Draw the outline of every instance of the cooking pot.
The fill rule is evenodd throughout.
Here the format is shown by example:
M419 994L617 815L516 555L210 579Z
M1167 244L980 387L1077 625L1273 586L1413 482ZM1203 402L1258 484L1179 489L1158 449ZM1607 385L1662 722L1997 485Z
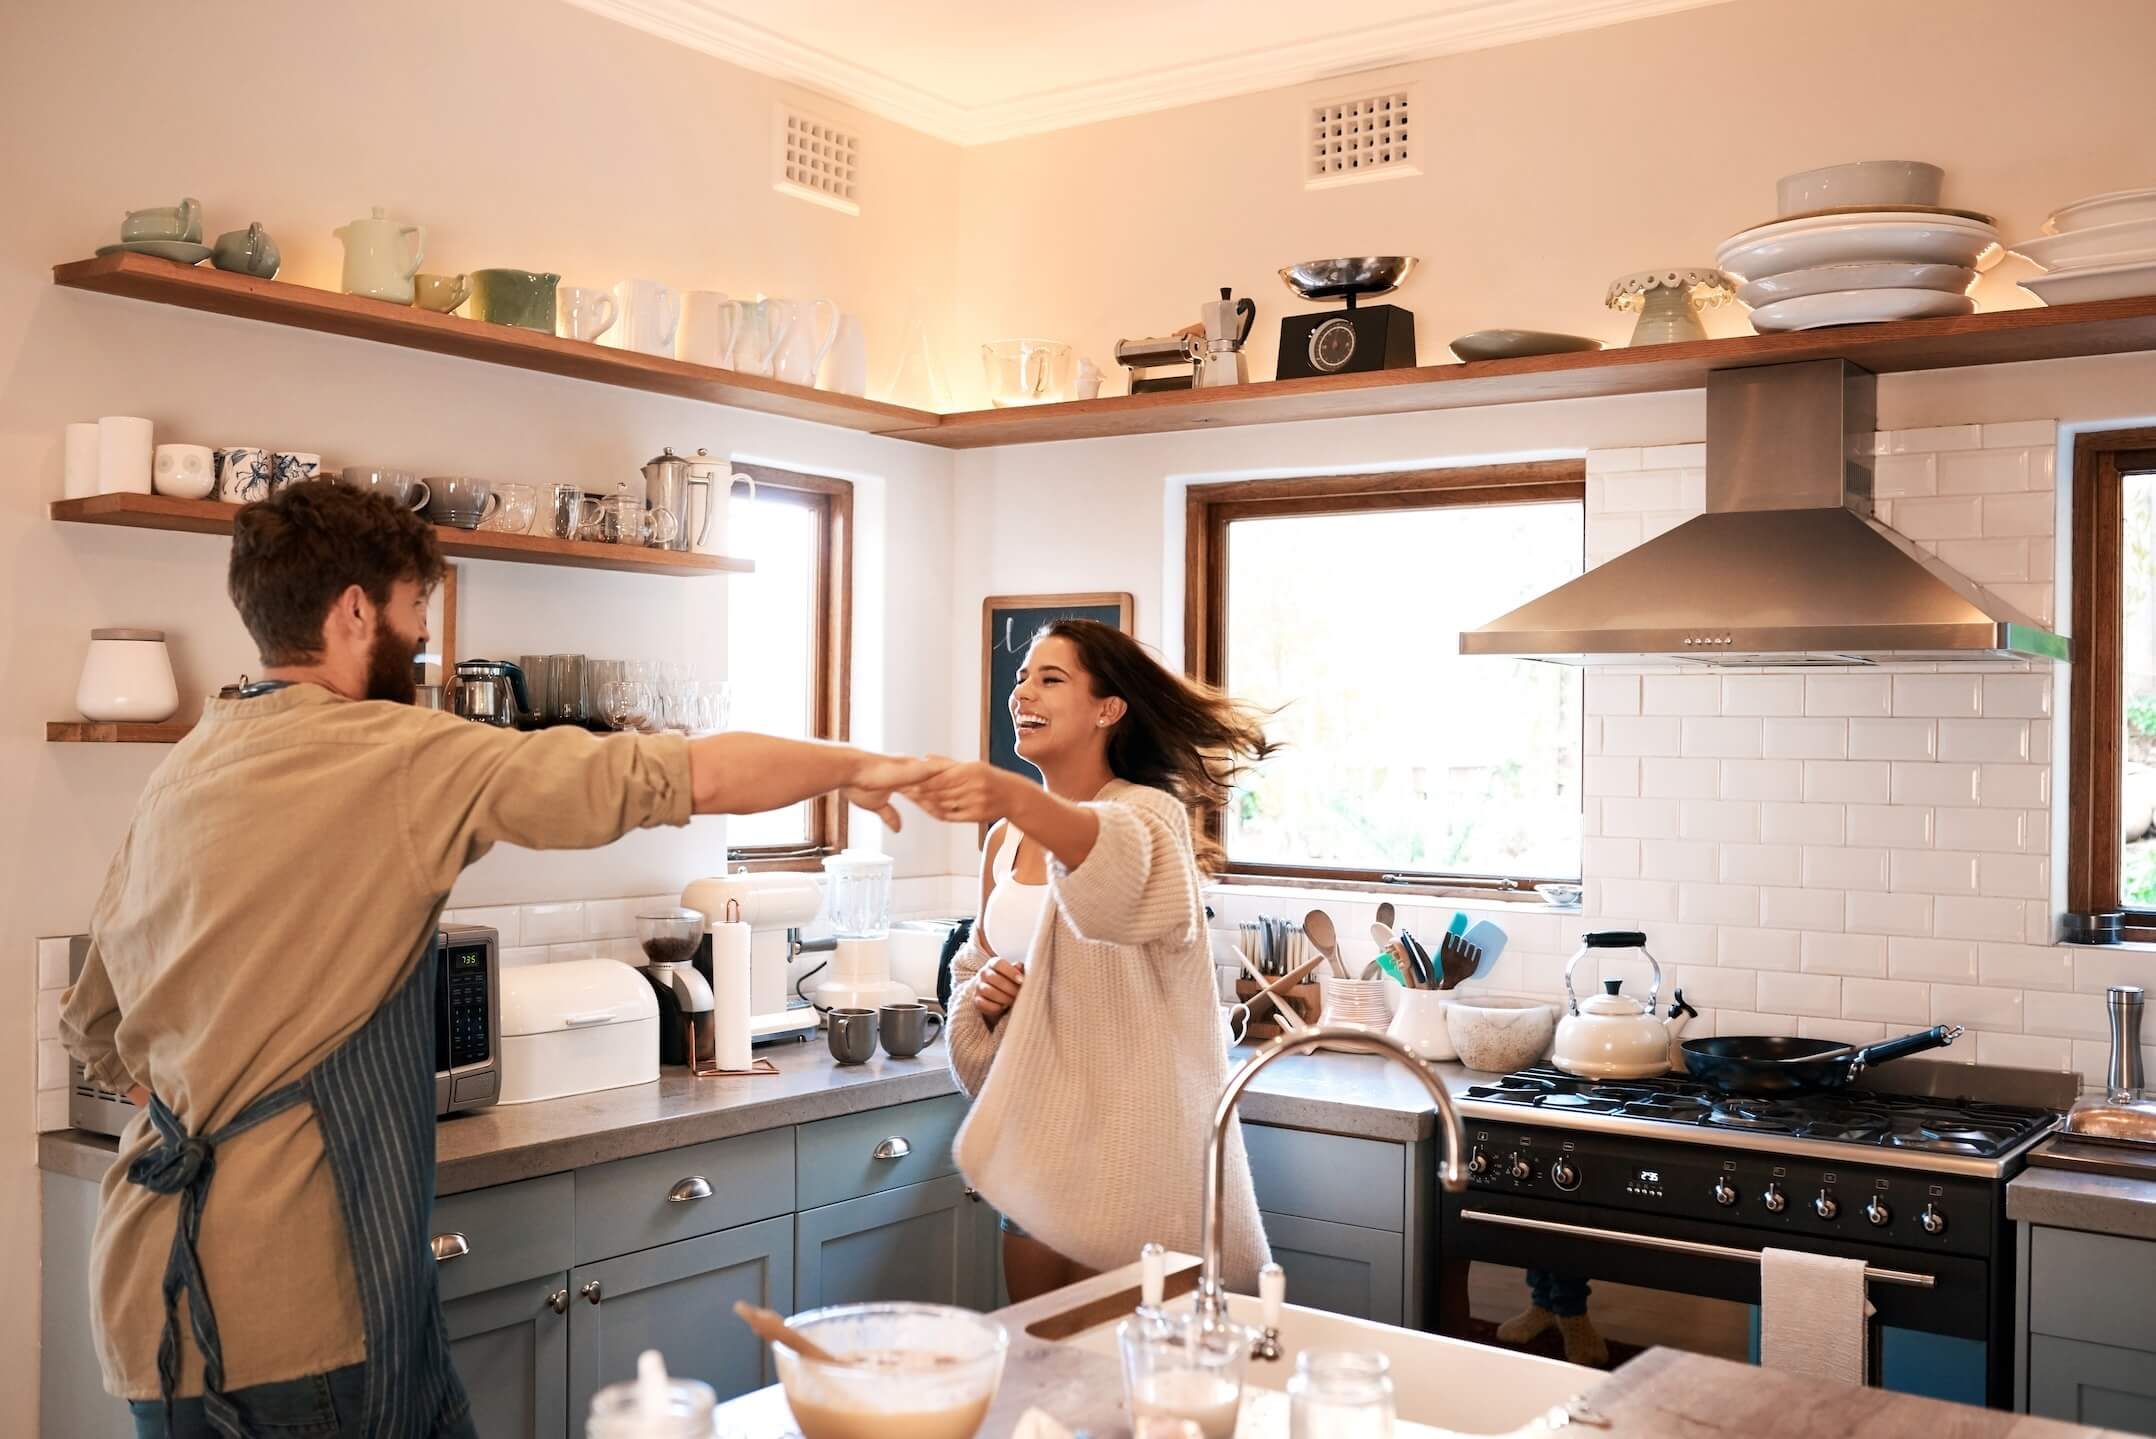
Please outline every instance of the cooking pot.
M1567 1014L1557 1026L1551 1062L1568 1073L1595 1079L1641 1078L1664 1074L1670 1066L1671 1039L1668 1027L1656 1014L1661 976L1659 965L1645 947L1645 934L1635 931L1601 931L1584 934L1582 946L1569 963L1566 972ZM1650 993L1645 1006L1622 993L1622 979L1603 979L1604 993L1580 1002L1574 988L1573 971L1586 956L1637 949L1653 969Z
M512 662L476 659L457 662L448 690L448 709L459 717L513 729L520 714L530 711L526 679L520 666Z

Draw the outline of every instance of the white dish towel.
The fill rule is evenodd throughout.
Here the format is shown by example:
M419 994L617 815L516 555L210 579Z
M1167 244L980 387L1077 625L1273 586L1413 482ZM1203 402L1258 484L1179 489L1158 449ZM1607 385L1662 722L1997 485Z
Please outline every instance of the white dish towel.
M1866 1382L1867 1320L1873 1310L1867 1298L1864 1261L1766 1247L1761 1254L1761 1363L1780 1371L1856 1385Z

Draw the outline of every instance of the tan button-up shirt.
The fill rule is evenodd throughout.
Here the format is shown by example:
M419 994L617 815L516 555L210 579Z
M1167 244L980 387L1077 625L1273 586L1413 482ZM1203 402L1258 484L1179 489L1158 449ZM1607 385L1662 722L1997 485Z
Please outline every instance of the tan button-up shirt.
M371 1018L426 950L456 876L499 841L537 849L598 847L640 827L689 821L692 789L686 742L678 736L597 738L570 728L523 735L396 703L348 701L305 683L247 700L216 700L149 782L93 914L91 956L63 1008L62 1039L98 1083L119 1092L138 1082L155 1091L192 1133L218 1129L254 1100L305 1075ZM311 1110L301 1104L222 1146L203 1213L199 1246L233 1389L333 1370L366 1357L353 1270L330 1171ZM91 1263L92 1303L105 1386L124 1398L156 1398L161 1285L180 1202L126 1182L127 1163L154 1146L146 1116L136 1117L105 1180ZM182 1395L201 1393L201 1365L182 1313Z

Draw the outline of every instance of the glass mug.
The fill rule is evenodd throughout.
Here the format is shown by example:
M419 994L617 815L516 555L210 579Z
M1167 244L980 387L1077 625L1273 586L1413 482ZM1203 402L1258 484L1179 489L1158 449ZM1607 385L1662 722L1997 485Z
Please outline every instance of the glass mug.
M599 497L586 494L576 485L556 485L553 489L551 533L557 538L573 540L595 537L601 503Z
M504 483L493 486L498 502L495 513L481 522L480 529L492 532L523 534L531 529L536 510L536 489L529 484Z
M663 545L671 541L678 532L675 517L666 509L646 509L642 499L632 495L615 495L601 499L597 527L597 538L603 543L645 546Z

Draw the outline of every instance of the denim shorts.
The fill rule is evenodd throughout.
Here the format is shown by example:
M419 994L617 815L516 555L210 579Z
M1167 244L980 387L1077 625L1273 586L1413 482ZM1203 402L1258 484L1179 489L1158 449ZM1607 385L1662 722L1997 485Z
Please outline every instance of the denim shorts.
M300 1439L356 1433L363 1402L366 1365L356 1364L335 1371L231 1391L227 1394L237 1409L244 1432L260 1439ZM171 1427L167 1427L162 1400L130 1401L137 1439L217 1439L201 1397L175 1399ZM468 1416L449 1432L460 1439L476 1439L477 1432Z

